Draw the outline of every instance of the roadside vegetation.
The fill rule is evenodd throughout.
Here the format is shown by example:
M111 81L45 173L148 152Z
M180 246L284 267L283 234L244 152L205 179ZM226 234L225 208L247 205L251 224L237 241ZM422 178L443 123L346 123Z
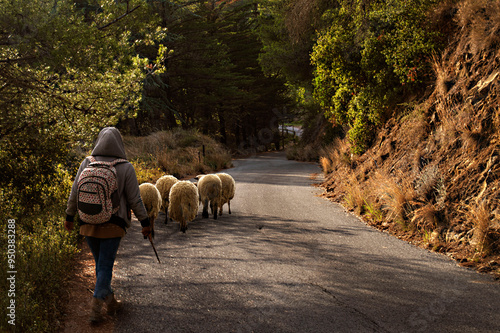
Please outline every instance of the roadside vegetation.
M139 184L146 182L155 183L157 179L166 174L173 175L180 179L188 177L193 177L199 174L212 173L219 170L228 168L232 166L231 155L227 149L213 139L194 130L188 130L177 129L170 131L165 131L157 132L145 137L140 137L124 136L124 142L127 156L135 168Z
M500 277L500 244L498 158L498 131L500 124L498 116L498 73L496 65L499 59L499 40L496 32L500 27L498 4L486 1L464 1L454 5L449 4L440 8L441 12L452 15L449 43L440 55L432 57L433 78L428 93L401 108L398 116L390 119L376 134L373 145L363 154L350 154L350 145L345 143L327 147L320 161L327 179L324 185L332 199L343 202L373 225L428 249L450 255L463 265Z
M333 24L318 30L316 42L311 47L313 85L311 99L320 105L321 112L314 132L308 131L299 145L289 148L291 158L319 161L327 180L323 184L327 197L344 205L365 219L369 224L415 244L454 257L460 264L500 277L500 243L498 163L498 80L499 42L498 35L500 6L494 1L388 1L383 4L339 1L337 6L315 15ZM315 108L307 108L312 102L304 98L304 118L313 119ZM282 12L292 21L294 7ZM320 7L308 9L311 16Z

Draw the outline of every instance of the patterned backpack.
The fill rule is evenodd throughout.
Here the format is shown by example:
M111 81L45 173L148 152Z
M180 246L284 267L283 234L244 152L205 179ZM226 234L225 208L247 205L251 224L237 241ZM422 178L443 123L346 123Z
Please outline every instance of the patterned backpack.
M109 221L112 215L118 211L119 205L118 186L115 165L119 163L128 162L124 159L118 159L111 162L97 161L93 156L89 156L90 163L82 172L78 180L77 205L80 219L84 222L90 224L101 224Z

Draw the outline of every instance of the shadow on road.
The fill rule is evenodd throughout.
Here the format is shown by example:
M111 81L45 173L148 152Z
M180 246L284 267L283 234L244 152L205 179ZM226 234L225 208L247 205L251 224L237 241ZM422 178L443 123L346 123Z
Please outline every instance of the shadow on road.
M119 287L128 304L126 312L121 315L117 332L132 332L138 327L148 327L150 331L177 332L408 332L442 331L455 332L475 331L471 325L475 316L480 317L482 328L496 328L499 317L493 308L485 309L485 304L493 304L500 291L496 286L489 295L484 293L483 283L476 283L479 276L465 270L458 270L451 261L443 260L442 256L424 254L405 259L397 252L385 250L383 246L372 252L363 251L357 245L362 237L388 237L361 224L338 227L319 226L317 221L286 219L268 215L226 215L216 220L198 218L191 223L186 234L179 232L177 223L157 221L157 237L155 241L162 263L158 265L147 243L136 241L139 228L132 229L120 252ZM402 250L419 251L407 244L391 238ZM442 270L433 269L434 264L449 268Z

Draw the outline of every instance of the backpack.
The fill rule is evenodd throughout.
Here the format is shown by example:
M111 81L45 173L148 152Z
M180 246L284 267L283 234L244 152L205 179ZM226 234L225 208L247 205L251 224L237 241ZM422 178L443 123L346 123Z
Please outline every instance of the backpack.
M119 163L128 162L124 159L118 159L111 162L97 161L93 156L89 156L90 163L81 173L78 180L77 201L77 206L80 219L85 223L92 224L100 224L108 222L114 214L118 211L120 199L118 193L118 186L115 165Z

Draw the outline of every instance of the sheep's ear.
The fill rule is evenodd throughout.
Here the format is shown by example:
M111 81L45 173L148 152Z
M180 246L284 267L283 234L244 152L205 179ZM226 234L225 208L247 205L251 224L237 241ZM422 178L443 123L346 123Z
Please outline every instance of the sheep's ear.
M201 174L199 176L198 174L195 178L194 176L194 179L199 180L205 175Z

